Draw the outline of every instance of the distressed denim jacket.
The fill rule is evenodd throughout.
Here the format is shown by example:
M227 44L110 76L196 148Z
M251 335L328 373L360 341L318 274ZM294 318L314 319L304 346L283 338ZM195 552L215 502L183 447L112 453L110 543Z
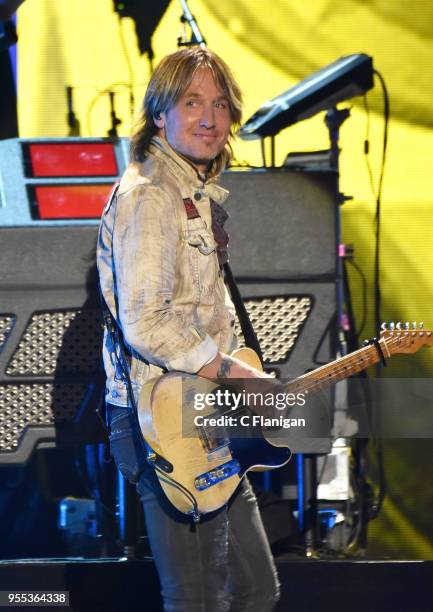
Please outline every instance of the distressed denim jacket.
M102 215L97 246L97 261L102 293L111 312L120 324L126 344L131 355L130 376L136 398L144 382L166 371L175 370L194 373L215 357L218 350L229 352L233 347L234 308L226 289L219 266L211 225L210 198L220 204L226 199L228 192L215 183L215 178L206 180L162 139L154 137L144 163L131 163L125 171L116 194L111 197ZM126 385L117 366L113 339L105 330L103 356L107 378L106 399L111 405L126 406L128 402ZM184 200L190 198L201 216L193 219L188 218Z

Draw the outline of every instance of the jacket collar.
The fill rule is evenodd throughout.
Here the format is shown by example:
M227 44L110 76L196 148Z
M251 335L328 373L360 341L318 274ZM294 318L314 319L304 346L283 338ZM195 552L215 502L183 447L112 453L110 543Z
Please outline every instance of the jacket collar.
M169 168L178 178L180 176L185 180L181 181L189 185L191 190L197 190L203 193L221 205L229 195L228 191L216 183L220 176L211 173L207 176L202 175L195 167L184 158L179 155L163 138L156 136L152 138L149 148L149 152L159 158L163 159ZM182 195L190 196L190 193Z

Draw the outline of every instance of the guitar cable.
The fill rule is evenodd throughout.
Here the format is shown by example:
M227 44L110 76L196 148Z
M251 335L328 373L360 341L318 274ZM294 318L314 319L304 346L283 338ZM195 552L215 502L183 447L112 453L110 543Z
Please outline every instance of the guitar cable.
M177 481L169 476L169 475L156 465L153 465L155 471L159 473L161 480L177 489L185 495L192 505L192 509L186 514L190 515L194 523L198 523L200 520L200 513L198 509L198 504L196 499L192 493Z

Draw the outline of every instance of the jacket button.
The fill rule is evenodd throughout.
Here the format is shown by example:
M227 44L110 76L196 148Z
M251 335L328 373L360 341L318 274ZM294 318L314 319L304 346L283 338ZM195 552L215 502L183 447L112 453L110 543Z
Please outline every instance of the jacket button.
M200 192L196 192L194 195L194 199L197 201L198 201L202 198L202 194Z

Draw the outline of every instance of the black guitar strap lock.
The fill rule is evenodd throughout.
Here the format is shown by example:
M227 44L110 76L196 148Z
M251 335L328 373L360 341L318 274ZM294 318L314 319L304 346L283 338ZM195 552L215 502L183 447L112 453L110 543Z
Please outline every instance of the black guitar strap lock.
M366 340L364 343L365 346L372 345L374 345L380 359L381 364L385 367L387 366L386 360L379 341L375 336L374 338L370 340Z
M376 349L379 356L381 362L384 367L388 366L387 365L384 354L381 347L379 340L375 337L372 341Z

